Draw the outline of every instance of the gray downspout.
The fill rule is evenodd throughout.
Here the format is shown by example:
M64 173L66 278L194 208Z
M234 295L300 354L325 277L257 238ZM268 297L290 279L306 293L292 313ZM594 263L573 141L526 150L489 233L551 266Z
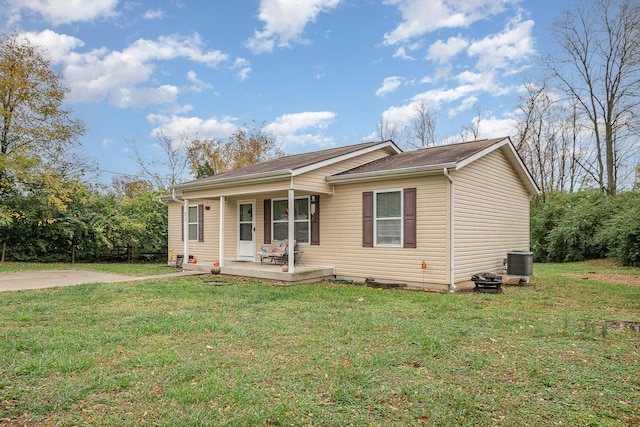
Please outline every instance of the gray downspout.
M444 175L449 182L450 198L450 219L449 217L450 234L449 238L450 242L450 275L449 292L454 292L457 290L457 286L455 284L455 226L454 217L455 219L454 210L454 197L455 193L454 188L454 182L447 168L444 168Z

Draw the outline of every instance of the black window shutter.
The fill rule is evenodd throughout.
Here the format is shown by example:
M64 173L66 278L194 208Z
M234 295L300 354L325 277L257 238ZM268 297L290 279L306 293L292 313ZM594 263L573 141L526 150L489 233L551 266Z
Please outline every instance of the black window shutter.
M363 241L362 243L363 247L374 247L374 238L373 234L374 224L373 199L373 192L363 192Z
M320 195L314 195L315 201L310 202L315 206L315 212L311 218L311 245L320 245Z
M181 239L184 243L184 229L185 229L184 225L185 221L184 210L184 205L181 205Z
M200 242L204 242L204 205L198 205L198 241Z
M417 248L416 234L417 236L416 227L416 212L417 208L416 203L416 188L404 188L404 248Z
M271 199L265 199L264 202L264 244L270 244L272 239L271 238Z

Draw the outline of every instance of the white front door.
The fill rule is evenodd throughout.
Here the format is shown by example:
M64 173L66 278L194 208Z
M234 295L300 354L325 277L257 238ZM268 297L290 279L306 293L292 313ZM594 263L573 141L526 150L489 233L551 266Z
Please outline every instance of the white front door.
M239 260L254 261L256 252L255 241L255 201L240 201L238 204L238 240L237 257Z

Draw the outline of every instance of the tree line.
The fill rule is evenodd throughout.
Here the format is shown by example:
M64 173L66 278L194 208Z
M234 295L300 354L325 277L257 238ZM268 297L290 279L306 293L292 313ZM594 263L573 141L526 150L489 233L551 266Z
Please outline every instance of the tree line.
M86 128L63 103L67 90L60 75L54 72L43 50L14 33L0 40L0 241L3 259L38 260L78 260L143 257L166 253L166 208L156 197L186 179L200 178L284 155L277 141L258 125L238 127L225 141L184 134L178 142L161 131L157 136L162 158L151 162L132 142L132 152L145 179L126 177L116 179L110 189L85 181L90 162L77 151ZM552 51L540 56L535 74L525 80L511 139L542 193L532 201L531 242L537 260L564 261L614 255L624 263L637 265L638 225L640 165L636 164L639 148L638 110L640 106L640 5L635 0L580 0L553 23L551 31L555 43ZM394 125L382 121L376 126L379 139L402 140L407 150L438 145L436 111L424 99L414 106L414 119L401 133ZM460 140L477 139L483 117L482 109L476 105L476 117L460 130Z
M184 135L179 142L162 133L158 134L158 145L164 153L160 161L150 161L132 144L135 158L145 179L129 176L116 177L110 186L88 182L85 177L92 164L79 154L80 139L85 133L84 123L72 117L72 111L64 106L64 99L69 90L63 83L62 76L53 71L44 51L17 34L11 34L0 41L0 260L37 261L164 260L167 255L167 208L158 197L188 176L199 178L283 155L275 139L256 126L239 128L225 141Z

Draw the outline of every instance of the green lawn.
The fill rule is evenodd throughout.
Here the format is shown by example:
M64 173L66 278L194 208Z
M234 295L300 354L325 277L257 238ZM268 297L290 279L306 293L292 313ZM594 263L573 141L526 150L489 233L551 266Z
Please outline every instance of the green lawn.
M168 273L174 273L179 270L157 263L62 263L34 263L6 262L0 264L0 272L9 272L55 270L85 270L129 275L136 276L143 276L156 275Z
M211 276L124 283L86 285L43 290L0 293L0 422L29 422L33 425L294 425L394 425L475 426L568 425L627 426L640 425L640 333L628 329L620 330L605 321L640 321L640 295L639 270L617 268L601 261L560 266L536 264L530 286L507 286L502 294L446 294L375 289L350 285L316 284L283 287L251 280L219 278L215 287ZM626 282L618 283L613 276L604 281L585 277L594 272L626 274Z

